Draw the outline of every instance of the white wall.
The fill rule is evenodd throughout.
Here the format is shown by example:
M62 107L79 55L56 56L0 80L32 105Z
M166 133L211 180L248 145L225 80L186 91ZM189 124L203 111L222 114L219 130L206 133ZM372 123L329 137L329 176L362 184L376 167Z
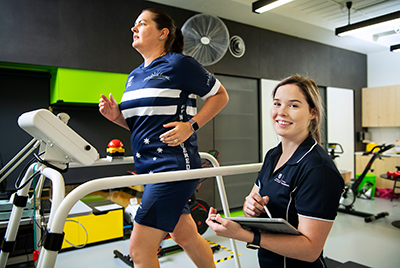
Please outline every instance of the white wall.
M351 170L352 172L351 177L354 178L354 115L354 104L354 91L349 89L345 89L329 87L327 89L327 137L328 143L337 143L341 145L344 153L339 155L339 157L335 159L337 166L340 170Z
M263 152L262 156L264 157L268 150L276 146L280 141L279 137L273 129L270 114L270 110L273 104L272 95L273 90L280 81L261 79L261 110L262 146L262 152Z
M394 53L389 51L385 52L380 52L368 54L367 58L368 72L368 87L373 87L395 85L400 85L400 52Z
M383 52L379 52L367 55L368 69L368 87L373 87L395 85L400 85L400 53L395 53L388 51ZM371 134L371 140L375 143L380 144L385 143L389 144L394 142L399 139L400 141L400 128L368 128L368 130Z

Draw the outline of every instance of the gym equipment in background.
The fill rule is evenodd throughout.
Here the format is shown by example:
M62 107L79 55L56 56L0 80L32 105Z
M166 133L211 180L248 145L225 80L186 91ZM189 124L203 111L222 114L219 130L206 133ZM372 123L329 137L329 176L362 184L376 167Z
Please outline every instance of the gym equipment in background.
M372 154L372 156L361 175L356 179L352 185L345 185L345 187L340 200L340 205L338 209L339 212L345 213L365 218L364 219L366 223L371 222L384 217L388 216L390 214L387 212L383 212L376 214L374 214L357 211L354 208L354 204L356 201L358 189L363 180L371 169L373 163L377 158L382 159L382 154L388 150L394 147L394 144L387 145L383 144L382 145L378 145L372 148L370 151L363 153L363 155L368 155ZM378 149L377 151L374 149Z

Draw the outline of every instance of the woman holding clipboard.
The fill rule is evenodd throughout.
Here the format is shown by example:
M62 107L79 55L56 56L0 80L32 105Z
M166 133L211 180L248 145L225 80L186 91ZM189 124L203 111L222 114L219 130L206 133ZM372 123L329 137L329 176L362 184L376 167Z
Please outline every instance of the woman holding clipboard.
M323 248L336 216L340 197L344 186L344 182L334 163L326 152L320 145L320 124L322 120L323 112L322 104L317 85L311 80L298 75L294 75L283 80L275 88L273 92L273 105L270 112L272 123L275 131L281 138L281 142L274 148L268 151L265 157L261 171L251 192L245 199L243 210L246 217L267 217L268 209L273 218L283 218L300 231L302 235L276 234L260 233L256 228L251 231L242 228L239 224L221 217L214 208L210 209L209 217L206 222L214 231L218 235L248 242L248 248L259 248L258 253L260 267L293 267L297 268L306 267L326 267L322 254Z

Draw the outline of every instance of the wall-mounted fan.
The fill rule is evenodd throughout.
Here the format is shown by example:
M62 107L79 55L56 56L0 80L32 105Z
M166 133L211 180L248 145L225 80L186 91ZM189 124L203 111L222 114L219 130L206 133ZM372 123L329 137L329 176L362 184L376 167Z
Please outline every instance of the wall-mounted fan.
M229 50L234 57L239 58L243 56L245 52L245 44L242 38L236 35L235 35L231 37L229 46Z
M222 20L215 16L206 14L197 14L186 21L182 27L182 31L185 44L183 54L191 56L203 65L208 66L218 62L225 54L229 45L229 32Z

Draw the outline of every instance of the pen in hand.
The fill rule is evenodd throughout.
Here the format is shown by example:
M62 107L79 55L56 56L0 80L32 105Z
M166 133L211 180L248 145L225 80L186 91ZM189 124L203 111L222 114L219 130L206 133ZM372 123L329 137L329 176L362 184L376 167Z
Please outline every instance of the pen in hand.
M271 217L272 219L272 216L266 205L263 205L263 207L270 219ZM262 197L259 192L255 192L261 197Z

